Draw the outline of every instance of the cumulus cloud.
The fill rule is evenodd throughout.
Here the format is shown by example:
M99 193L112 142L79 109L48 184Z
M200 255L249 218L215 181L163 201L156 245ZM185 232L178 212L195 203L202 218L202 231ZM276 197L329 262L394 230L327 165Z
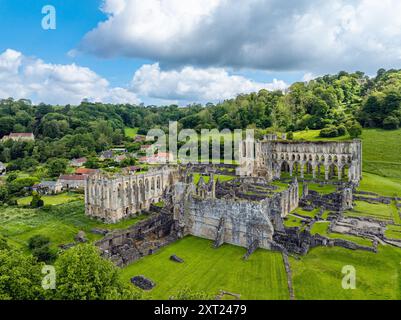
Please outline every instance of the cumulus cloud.
M274 79L272 83L261 83L250 80L242 76L234 75L230 75L226 70L219 68L212 68L202 69L191 67L185 67L180 70L172 70L162 71L158 63L150 65L144 65L135 72L132 82L132 90L141 95L152 98L175 101L196 102L203 102L207 101L214 102L235 97L237 94L255 92L262 89L273 90L282 90L287 87L286 83L282 81Z
M398 15L401 10L401 2L397 0L313 0L249 0L245 1L223 0L104 0L102 10L108 15L108 19L101 23L84 37L79 49L107 57L119 55L152 59L171 66L195 65L206 67L234 67L284 71L289 70L300 70L319 73L344 69L360 69L364 71L374 71L378 68L399 66L401 57L401 20Z
M10 49L8 49L0 54L0 98L5 98L12 97L17 99L22 98L28 98L37 103L42 102L54 104L78 104L84 99L91 101L110 103L138 103L139 100L135 94L123 88L111 87L108 81L98 75L90 69L73 64L64 65L58 64L49 64L39 59L35 59L25 56L20 52Z

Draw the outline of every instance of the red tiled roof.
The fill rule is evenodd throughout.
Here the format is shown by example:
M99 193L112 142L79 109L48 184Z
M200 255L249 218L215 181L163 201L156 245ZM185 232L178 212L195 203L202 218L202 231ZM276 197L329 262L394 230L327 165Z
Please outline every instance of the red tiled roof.
M79 168L75 170L75 174L80 175L90 174L98 172L98 170L96 169L83 168Z

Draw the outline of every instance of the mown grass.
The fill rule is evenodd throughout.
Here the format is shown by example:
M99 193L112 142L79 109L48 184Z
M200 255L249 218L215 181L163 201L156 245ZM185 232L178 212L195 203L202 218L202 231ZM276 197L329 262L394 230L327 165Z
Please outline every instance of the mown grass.
M325 247L320 247L313 249L299 260L290 257L290 263L292 268L294 289L296 298L300 300L312 299L317 300L338 300L342 299L346 300L359 299L367 300L371 299L388 300L399 300L401 296L400 273L401 250L388 246L380 246L378 254L359 250L353 251L338 247L327 248ZM353 266L356 270L356 290L346 290L342 288L342 280L345 275L342 272L344 266Z
M355 201L356 205L353 210L346 211L344 215L351 217L366 217L376 219L378 220L393 221L393 210L395 210L392 205L388 205L380 203L371 203L363 201Z
M210 176L204 175L202 175L198 173L193 173L194 183L194 184L198 184L199 181L201 176L202 176L205 183L208 183L210 179ZM218 178L219 180L219 182L223 182L228 181L235 179L235 176L223 175L214 175L214 179L216 182Z
M364 238L346 234L334 233L328 233L328 229L330 224L330 222L317 222L312 225L311 231L310 231L312 235L318 234L322 236L324 236L331 239L341 239L350 241L360 245L369 247L372 246L372 241L369 239Z
M0 207L0 234L6 236L12 243L21 248L25 248L30 237L40 234L50 238L53 248L59 245L73 242L76 235L80 230L86 232L88 239L92 241L102 237L89 232L92 228L110 229L123 229L128 227L145 218L145 216L141 216L125 220L113 225L105 224L101 222L90 218L85 215L83 201L76 201L58 206L52 206L41 209L33 209L13 207Z
M133 128L125 127L124 130L125 136L133 139L137 136L137 133L139 128Z
M379 176L378 175L364 172L363 174L363 178L360 183L358 190L374 192L384 196L388 196L392 197L396 195L401 196L401 179L387 178ZM401 165L400 168L401 171Z
M250 256L249 260L245 261L241 258L247 250L243 248L229 245L224 245L217 249L212 248L212 241L189 236L162 249L154 255L145 257L122 270L121 275L122 279L128 283L133 276L143 275L153 280L156 284L155 288L145 294L145 298L160 299L166 299L176 294L181 289L189 286L192 290L208 292L212 295L216 295L222 290L240 294L242 299L288 299L287 279L281 254L260 249ZM186 261L181 264L172 261L168 258L175 254Z
M399 225L387 225L385 233L385 236L390 239L394 239L401 240L401 226Z
M58 205L70 202L79 200L83 200L84 195L73 193L61 193L63 194L51 195L45 195L40 198L44 201L44 205ZM17 200L18 204L19 205L23 206L30 205L32 198L32 196L27 197L21 198Z

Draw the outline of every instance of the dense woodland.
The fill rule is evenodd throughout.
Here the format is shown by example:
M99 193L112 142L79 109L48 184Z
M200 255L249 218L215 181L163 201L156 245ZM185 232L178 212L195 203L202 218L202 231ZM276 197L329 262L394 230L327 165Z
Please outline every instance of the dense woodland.
M198 130L205 128L232 129L252 127L263 130L279 130L289 132L308 129L321 129L321 135L325 137L334 137L350 133L351 137L358 137L362 127L377 127L387 129L397 129L401 122L401 70L379 70L376 77L370 78L361 72L351 73L341 72L335 75L327 75L306 83L302 82L294 83L286 92L261 90L257 93L246 94L217 104L195 105L180 107L174 105L158 107L154 106L115 105L83 102L78 106L55 106L43 104L34 105L28 100L5 99L0 102L0 137L11 132L33 132L36 138L35 142L8 142L0 143L0 161L8 163L8 170L28 170L45 163L57 169L60 159L69 159L94 154L115 145L124 145L132 149L136 148L124 135L124 127L139 127L139 133L145 134L151 128L159 127L167 131L169 121L177 120L182 128L192 128Z

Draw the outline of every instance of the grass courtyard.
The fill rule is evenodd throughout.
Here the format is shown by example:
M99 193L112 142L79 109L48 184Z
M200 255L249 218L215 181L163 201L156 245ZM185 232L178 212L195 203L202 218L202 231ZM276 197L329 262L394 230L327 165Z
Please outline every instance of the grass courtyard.
M145 216L141 216L125 220L113 225L103 223L99 221L87 217L84 212L84 205L83 201L76 201L59 206L48 207L41 209L36 209L12 207L4 207L0 208L0 234L6 237L11 244L18 248L26 249L27 242L29 238L35 235L44 235L50 238L52 246L56 247L59 245L73 242L76 235L80 230L85 231L89 240L93 241L101 238L101 236L90 233L90 230L94 228L111 229L121 229L126 228L145 218Z
M45 195L40 198L44 201L44 205L58 205L70 202L79 200L83 200L84 196L84 195L73 193L61 193L63 194L51 195ZM18 204L18 205L23 206L30 205L32 198L32 196L27 197L21 198L17 200Z
M207 292L213 296L218 294L220 290L241 294L241 299L270 299L274 300L289 299L287 279L281 254L259 249L246 262L241 257L247 252L244 248L228 245L224 245L217 249L212 248L212 241L189 236L160 250L155 254L144 258L123 269L121 275L124 281L129 282L133 276L142 275L151 279L156 283L156 287L150 291L145 293L145 298L160 299L167 299L181 289L188 287L194 290ZM181 264L170 261L169 257L175 254L186 261Z

